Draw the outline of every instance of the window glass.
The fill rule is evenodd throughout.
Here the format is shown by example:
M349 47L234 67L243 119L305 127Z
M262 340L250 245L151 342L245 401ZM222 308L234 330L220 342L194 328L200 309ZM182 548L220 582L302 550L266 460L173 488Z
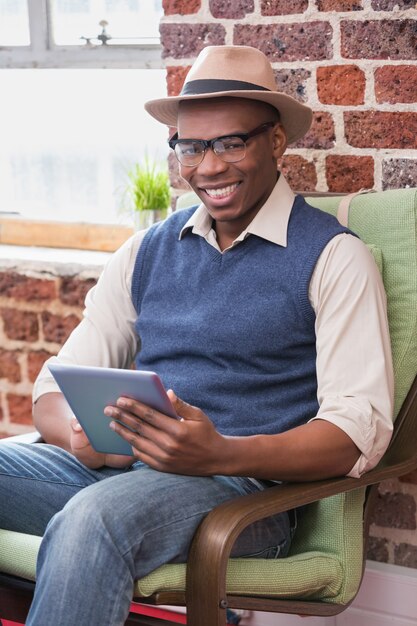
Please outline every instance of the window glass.
M135 162L142 161L145 156L165 165L168 151L167 143L168 129L151 118L144 110L143 105L146 100L165 96L165 70L113 69L6 69L0 71L0 194L0 212L18 212L26 218L104 223L131 223L131 218L121 211L123 191L128 171Z
M30 44L29 23L27 0L0 0L0 46L26 46Z
M51 0L53 27L53 39L57 45L79 45L83 43L81 38L90 40L94 44L101 44L97 38L101 33L104 24L107 35L111 37L106 43L112 45L155 43L159 43L159 22L163 14L162 0Z

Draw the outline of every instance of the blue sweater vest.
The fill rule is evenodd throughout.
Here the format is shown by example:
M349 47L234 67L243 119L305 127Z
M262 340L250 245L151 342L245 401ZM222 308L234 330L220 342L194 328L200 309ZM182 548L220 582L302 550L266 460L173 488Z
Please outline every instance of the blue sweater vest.
M297 196L290 216L287 247L276 245L252 234L235 247L222 254L190 230L179 241L179 233L195 208L174 213L169 219L152 227L144 238L135 263L132 284L132 297L137 313L136 329L141 341L141 348L136 359L136 368L155 371L159 374L166 388L172 388L183 400L202 409L212 420L220 432L229 435L271 434L280 432L304 423L316 414L318 407L317 396L315 332L315 315L308 298L309 282L318 258L325 245L337 234L348 231L333 217L308 205L301 196Z

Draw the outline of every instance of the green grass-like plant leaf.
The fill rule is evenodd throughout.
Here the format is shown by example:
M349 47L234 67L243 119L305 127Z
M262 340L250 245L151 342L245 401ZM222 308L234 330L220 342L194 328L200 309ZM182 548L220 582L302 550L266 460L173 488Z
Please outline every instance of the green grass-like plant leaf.
M168 169L163 169L146 157L142 163L137 163L127 172L128 182L126 189L126 194L131 210L137 211L156 210L164 210L169 207L171 199Z

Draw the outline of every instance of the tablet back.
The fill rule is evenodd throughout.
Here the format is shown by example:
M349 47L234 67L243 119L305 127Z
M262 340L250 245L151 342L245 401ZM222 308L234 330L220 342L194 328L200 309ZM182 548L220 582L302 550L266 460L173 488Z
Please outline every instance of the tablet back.
M93 447L96 451L113 454L132 455L132 447L108 426L112 419L104 415L104 408L108 405L115 405L118 398L124 396L136 399L161 412L172 417L177 417L160 379L156 373L147 371L129 370L52 363L48 366L74 414L80 423Z

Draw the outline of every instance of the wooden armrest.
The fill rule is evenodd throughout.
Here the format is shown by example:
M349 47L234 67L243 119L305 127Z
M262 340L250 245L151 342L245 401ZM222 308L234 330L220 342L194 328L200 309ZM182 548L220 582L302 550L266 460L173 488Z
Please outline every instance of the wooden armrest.
M10 442L33 443L37 443L42 442L41 435L36 431L8 437L0 441L0 445L2 441Z

